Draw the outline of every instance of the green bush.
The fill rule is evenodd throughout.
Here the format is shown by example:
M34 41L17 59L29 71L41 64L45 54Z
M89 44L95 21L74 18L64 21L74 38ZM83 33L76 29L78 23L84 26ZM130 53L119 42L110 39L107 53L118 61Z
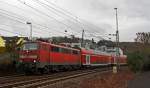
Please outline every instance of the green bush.
M127 54L128 58L128 62L127 60L129 66L134 72L145 71L150 70L150 54L149 53L145 53L145 52L141 50L140 52L134 52Z
M129 53L128 56L128 62L127 60L128 65L131 69L132 70L135 72L143 71L142 70L142 69L144 65L144 56L139 52L132 52L134 53Z

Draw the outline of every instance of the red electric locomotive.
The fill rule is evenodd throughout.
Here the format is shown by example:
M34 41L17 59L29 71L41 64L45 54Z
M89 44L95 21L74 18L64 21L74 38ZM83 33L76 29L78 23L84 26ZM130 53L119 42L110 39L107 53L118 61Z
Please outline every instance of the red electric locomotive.
M49 43L43 42L28 42L24 43L20 52L20 58L21 66L26 72L30 72L30 71L34 72L38 71L39 72L48 72L49 70L56 71L62 69L69 69L70 67L74 68L82 66L81 65L81 57L80 50L67 47L62 46Z

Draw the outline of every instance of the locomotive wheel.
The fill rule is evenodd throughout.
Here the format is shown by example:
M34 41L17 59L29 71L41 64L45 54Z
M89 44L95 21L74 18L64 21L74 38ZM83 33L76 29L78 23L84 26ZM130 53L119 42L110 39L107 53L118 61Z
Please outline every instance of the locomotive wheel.
M63 71L68 71L69 69L67 65L63 65L65 66L61 66L63 67Z
M50 71L48 66L45 66L43 69L43 73L46 74L48 74Z
M25 75L31 75L33 73L29 70L25 70Z
M42 68L38 68L36 72L37 75L42 75L43 73L43 69Z
M51 66L50 69L51 72L55 73L60 71L58 68L60 67L56 66Z

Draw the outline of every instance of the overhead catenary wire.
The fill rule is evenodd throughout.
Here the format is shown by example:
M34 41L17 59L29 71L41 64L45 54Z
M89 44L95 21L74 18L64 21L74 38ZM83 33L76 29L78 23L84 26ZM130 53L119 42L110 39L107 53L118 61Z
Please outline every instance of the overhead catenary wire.
M14 21L19 22L19 21L6 17L7 18ZM12 25L4 24L0 24L1 25L10 26ZM41 34L41 32L36 32L36 34ZM48 31L44 30L46 33L52 33L50 32L46 32ZM42 31L43 29L40 30ZM1 14L1 16L2 16L2 15ZM34 30L34 32L35 32L35 31ZM43 32L43 34L44 34L44 33Z
M47 29L49 29L51 28L40 24L37 24L37 25ZM70 35L71 34L67 34L63 32L59 31L56 32L62 33L66 35ZM73 18L76 16L72 17L72 19L73 19L79 23L80 23L77 19ZM69 15L68 17L71 19L71 17ZM48 1L46 0L45 0L43 1ZM36 24L35 22L34 24ZM86 31L88 31L87 29ZM18 0L18 1L19 1L20 0ZM49 2L50 2L50 1L49 0ZM19 7L18 6L18 8L19 8ZM33 8L34 8L34 7L33 6ZM68 11L68 13L69 13L69 12ZM62 14L63 14L63 13L62 12ZM65 16L65 13L64 14ZM47 13L47 15L48 15L48 14ZM18 16L17 15L17 17L18 17ZM23 19L24 19L24 18L23 17ZM56 18L56 20L57 20L57 19ZM65 26L66 26L66 25L65 24ZM68 25L67 26L68 28ZM36 26L35 25L35 27L36 27ZM82 26L82 28L83 28L83 27ZM85 28L84 27L84 29L85 29ZM55 29L55 31L56 31L56 30ZM90 31L89 30L89 32L90 32ZM80 35L81 35L81 34L80 33Z
M11 6L15 7L15 8L23 10L23 9L11 4L9 4L10 3L2 2ZM43 27L43 25L37 24L38 25ZM49 27L44 27L44 28L49 28ZM57 32L60 32L60 31L57 31ZM75 18L74 20L76 20ZM51 29L53 29L51 28ZM56 31L56 30L55 30ZM64 33L63 33L64 34ZM76 35L76 34L75 35Z
M27 4L26 3L19 0L18 1L27 6L33 9L41 14L45 14L44 15L49 17L53 19L59 23L60 23L70 28L72 27L70 26L69 26L56 19L51 16L49 16L49 15L42 12L43 11L38 10L35 8ZM84 29L82 26L82 31ZM77 32L77 34L78 34L78 33Z
M71 18L69 19L72 19L78 22L79 23L81 22L77 21L78 20L71 17L68 15L67 15L64 13L48 5L36 0L32 0L40 4L49 10L50 10L49 7L50 8L58 12L69 17ZM60 15L56 13L53 11L56 15L60 16ZM84 28L80 26L83 31L84 29ZM45 7L46 5L47 7ZM47 8L48 6L49 8ZM45 1L46 1L47 0L45 0ZM51 10L51 11L52 11L53 10ZM89 30L89 32L90 32L90 31Z
M32 23L34 23L36 25L44 28L53 30L53 31L57 31L57 33L66 34L64 32L58 31L57 30L53 30L54 29L37 23L36 22L32 21ZM24 10L23 9L16 6L8 3L6 2L0 1L1 2L21 10ZM19 16L18 14L13 13L14 15L17 15L17 19L18 19L18 17L23 17L23 16ZM19 18L20 20L23 20L23 18ZM12 12L9 12L9 13L12 13ZM29 19L31 21L32 19ZM10 16L9 14L7 14L8 15ZM26 19L26 17L24 17ZM46 32L47 30L45 30ZM68 33L67 35L69 35ZM8 11L7 11L8 12ZM6 13L5 14L6 14ZM36 14L37 15L37 14ZM13 16L14 17L14 16ZM16 17L15 17L16 18ZM16 21L17 21L17 20ZM27 21L27 20L26 20ZM49 31L50 32L50 31Z
M40 3L43 4L50 8L58 12L59 13L65 15L66 17L68 17L73 20L73 21L79 23L78 26L81 28L81 31L86 29L83 28L83 26L81 26L82 23L81 23L77 20L77 17L75 16L74 17L71 17L70 15L68 15L65 13L55 8L53 8L52 6L45 4L39 1L36 2L39 2ZM51 4L51 3L45 0L43 0L46 1L46 2ZM72 22L69 20L70 22ZM36 1L36 0L33 0ZM56 5L55 5L56 6ZM57 14L58 15L58 14ZM75 17L75 18L74 17ZM79 25L80 24L80 25Z
M5 17L9 19L24 24L24 23L17 20L14 20L15 19L9 18L9 17ZM33 34L41 34L41 32L39 33L39 32L37 32ZM7 24L1 24L2 25L8 26ZM2 16L2 15L0 14ZM1 12L0 12L1 13ZM26 25L26 24L25 25ZM10 26L10 25L9 25ZM45 30L44 31L45 31ZM35 32L35 31L34 31ZM43 34L44 34L44 33Z
M51 16L45 13L44 13L41 11L27 4L26 3L19 0L18 0L19 2L31 8L32 9L33 9L41 14L46 16L54 20L59 23L64 25L65 26L69 28L71 28L71 26L69 26L66 24L62 22Z
M26 24L25 23L19 20L14 19L12 18L16 18L8 14L1 12L0 12L2 16L2 13L4 17L4 14L10 17L6 17L9 19L17 22L22 24Z
M39 1L39 0L31 0L36 2L46 8L50 11L57 15L57 16L61 16L62 18L66 19L66 18L69 18L69 20L68 21L70 21L71 23L76 24L76 23L74 23L74 22L77 22L77 19L75 19L67 15L68 15L58 10L56 8L54 8L51 6L47 4L44 3ZM79 25L78 26L82 29L84 28L81 28L81 26ZM66 18L62 17L65 16ZM70 19L72 19L72 21ZM60 13L58 14L58 13ZM62 15L64 15L62 16ZM75 21L73 22L73 21ZM78 23L79 23L79 22Z
M0 24L1 27L1 25L11 27L13 25L4 24ZM26 29L21 27L15 26L13 26L13 27L25 30ZM34 30L34 33L39 34L40 34L42 33Z
M16 34L22 36L28 36L26 35L14 32L1 28L0 29L1 31L10 32L8 33Z
M17 20L14 20L14 19L8 17L5 17L11 20L16 21L16 22L22 23L22 24L26 25L25 23ZM11 16L9 14L6 14L6 15ZM2 25L7 25L8 26L7 24L2 24ZM3 14L5 14L4 12ZM2 16L2 15L0 14ZM0 12L1 13L1 12ZM10 26L10 25L9 26Z
M22 20L23 20L23 19L16 17L6 13L0 12L1 13L6 15L10 17L16 18ZM9 19L23 24L26 25L25 22L20 21L12 19L13 18L10 18L6 17ZM47 29L51 29L48 27L44 26L40 24L34 23L37 25L43 27ZM37 28L45 31L49 33L51 33L51 32L44 29L42 29L38 27L37 26L33 26L33 27L37 27ZM58 31L56 32L63 34L61 33L65 34L65 33L55 30L56 31ZM3 9L3 11L4 11L4 10ZM16 15L17 15L17 14L16 13ZM18 16L19 16L19 15L18 14Z
M82 22L79 21L82 21L82 20L85 21L85 20L79 18L68 11L64 9L59 7L55 4L49 1L46 0L43 0L46 1L48 3L58 8L69 15L66 15L73 19L76 20L78 23L83 24ZM83 28L83 26L81 26L82 29L87 30L85 28ZM88 27L91 28L92 30L93 28L90 27L90 26L86 25ZM98 33L100 32L94 29ZM78 19L77 18L78 18ZM85 25L85 24L84 25Z
M13 15L13 16L7 13L9 13L14 14L11 12L9 12L5 10L1 9L0 8L0 12L3 14L5 14L11 17L13 17L19 19L20 19L20 23L24 23L23 24L25 23L21 21L23 20L16 15Z
M62 8L61 8L55 4L49 1L45 0L43 0L50 4L56 7L62 11L68 14L66 15L71 17L71 15L73 19L75 16L73 14L66 10Z
M9 33L16 34L22 37L24 36L25 37L29 36L27 35L22 34L15 32L11 31L1 28L0 29L2 31L4 31ZM37 32L36 34L38 34Z

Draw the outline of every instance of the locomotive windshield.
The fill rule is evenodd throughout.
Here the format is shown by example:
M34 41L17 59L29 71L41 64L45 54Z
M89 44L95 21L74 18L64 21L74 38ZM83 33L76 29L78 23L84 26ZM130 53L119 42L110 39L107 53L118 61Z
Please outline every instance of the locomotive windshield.
M26 43L24 44L22 49L25 50L37 50L38 48L38 44L36 43Z

